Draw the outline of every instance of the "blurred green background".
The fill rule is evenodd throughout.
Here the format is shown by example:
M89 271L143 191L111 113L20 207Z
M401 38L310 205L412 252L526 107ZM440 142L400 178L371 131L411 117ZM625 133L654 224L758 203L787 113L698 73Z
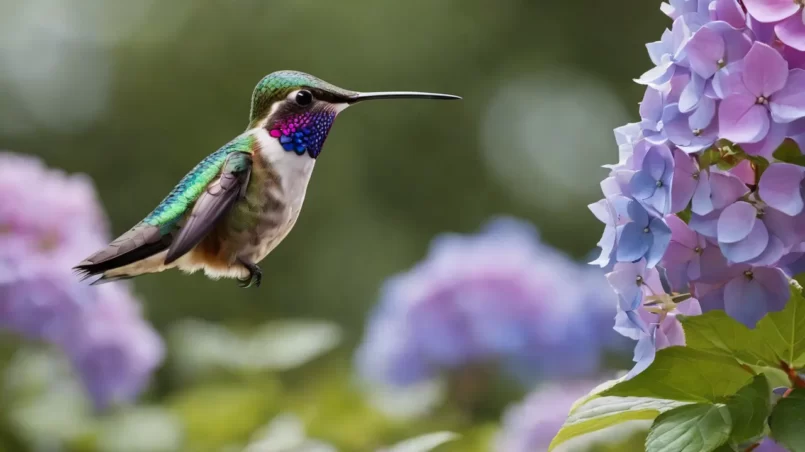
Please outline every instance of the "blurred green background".
M557 2L514 0L417 0L399 1L143 0L0 0L0 148L42 157L48 165L92 176L110 220L115 237L145 216L192 166L246 128L251 90L261 77L278 69L305 71L353 90L419 90L461 94L463 102L388 101L362 104L341 115L334 125L312 179L300 219L290 236L261 264L265 277L260 290L242 290L232 281L210 281L200 274L188 276L173 272L142 277L134 281L149 320L165 335L178 322L192 317L236 328L251 328L270 320L299 318L332 321L342 328L340 347L328 356L278 379L258 379L252 383L191 390L165 366L145 400L169 399L201 417L194 397L243 398L236 415L264 419L262 399L285 396L288 385L302 388L293 402L314 411L308 418L345 416L332 406L351 406L349 395L323 385L331 379L348 379L352 353L383 279L421 260L433 235L446 231L473 232L492 214L511 214L535 223L546 241L581 259L594 248L602 228L585 206L599 198L600 165L618 160L611 128L636 119L641 88L631 81L649 66L643 43L656 39L668 24L655 1ZM344 419L337 427L318 431L350 451L375 444L344 431ZM353 430L372 429L381 420L355 409ZM199 423L197 430L208 433L220 422ZM384 429L385 439L401 439L404 434Z

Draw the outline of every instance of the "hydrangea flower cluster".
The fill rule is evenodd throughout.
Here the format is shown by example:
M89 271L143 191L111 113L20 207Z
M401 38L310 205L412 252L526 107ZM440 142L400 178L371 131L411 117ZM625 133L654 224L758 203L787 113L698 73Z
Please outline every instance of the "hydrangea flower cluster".
M132 399L143 389L153 371L163 359L163 344L157 333L140 315L139 304L126 285L117 283L94 287L80 284L71 271L71 267L84 256L107 243L106 221L91 183L86 177L70 175L46 168L38 159L7 153L0 153L0 328L15 332L33 340L40 340L60 346L74 364L97 408Z
M623 335L637 340L635 373L649 364L656 349L685 342L675 314L693 315L703 310L719 309L751 328L768 312L782 310L789 297L788 279L801 267L805 243L805 215L803 211L805 120L805 31L802 2L758 0L674 0L661 7L674 22L658 41L646 45L654 66L636 81L647 87L639 109L640 121L615 129L620 158L601 185L605 198L589 206L596 217L605 224L600 256L594 263L613 270L607 277L620 299L615 329Z
M385 385L408 385L428 380L442 373L464 369L470 366L494 363L526 382L542 377L584 377L598 370L602 348L619 338L610 328L615 297L607 288L603 272L575 262L539 241L538 233L529 224L510 218L490 220L477 235L445 234L434 239L426 259L407 272L393 277L384 284L381 301L373 313L356 357L358 370L363 379Z

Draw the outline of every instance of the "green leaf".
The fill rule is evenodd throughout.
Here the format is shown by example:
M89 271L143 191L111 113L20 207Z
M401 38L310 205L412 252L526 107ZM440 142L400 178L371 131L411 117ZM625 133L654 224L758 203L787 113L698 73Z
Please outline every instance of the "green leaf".
M789 394L789 396L779 400L773 411L769 420L769 424L771 431L771 436L779 443L783 445L793 452L805 451L805 389L796 389Z
M773 152L773 157L778 160L784 162L802 166L805 166L805 159L796 142L787 138L779 148Z
M795 282L792 286L792 295L785 308L781 311L768 314L758 324L757 329L762 332L766 340L775 347L778 357L793 367L802 367L805 363L805 298L803 298L801 289Z
M619 383L601 393L602 396L643 397L667 399L692 402L719 402L734 394L751 380L753 375L732 358L687 347L673 346L658 351L652 364L642 372L631 379Z
M685 222L686 224L690 222L691 217L692 213L692 203L688 203L687 207L684 210L677 213L676 216Z
M646 452L708 452L716 450L720 446L726 443L729 438L732 423L729 409L724 404L693 404L676 408L660 415L655 420L646 440Z
M643 420L652 420L661 413L686 404L686 402L638 397L594 397L573 410L556 436L550 444L549 451L570 439L628 421Z
M757 375L751 383L745 386L728 400L727 404L732 420L732 430L729 439L734 443L739 444L759 436L763 433L767 419L771 411L771 389L765 375Z
M678 316L684 328L687 347L719 355L733 357L749 365L779 369L781 360L793 367L799 367L805 364L805 301L798 287L792 286L791 297L783 311L769 313L760 320L754 329L750 329L726 315L724 311L716 310L697 316L688 317Z
M603 382L595 387L585 396L578 399L571 407L568 413L572 414L580 407L590 401L598 397L600 397L600 393L609 388L620 382L625 380L625 376L617 379L608 380Z
M730 317L722 310L713 310L697 316L678 316L685 332L686 346L694 349L729 357L734 357L750 365L769 366L773 364L776 368L779 361L774 346L760 337L757 330L750 330L744 325Z

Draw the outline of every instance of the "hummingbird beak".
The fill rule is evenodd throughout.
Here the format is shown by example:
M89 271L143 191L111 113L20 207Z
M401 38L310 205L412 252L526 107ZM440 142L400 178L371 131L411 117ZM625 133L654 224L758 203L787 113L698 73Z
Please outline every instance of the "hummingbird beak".
M358 93L348 98L347 103L351 105L352 104L368 100L387 99L426 99L449 100L459 100L463 98L453 95L436 93L416 92L371 92L369 93Z

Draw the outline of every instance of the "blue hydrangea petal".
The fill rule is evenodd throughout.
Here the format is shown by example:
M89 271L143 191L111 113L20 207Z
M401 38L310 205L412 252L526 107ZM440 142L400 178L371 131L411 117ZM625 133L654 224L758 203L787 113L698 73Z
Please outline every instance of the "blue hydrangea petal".
M645 233L644 229L648 226L642 226L635 222L632 222L625 225L620 238L617 249L616 254L618 262L633 262L639 260L644 257L651 247L653 243L653 237L650 231Z
M724 309L728 315L750 328L754 328L755 324L767 313L767 307L766 292L760 284L743 276L738 276L727 283L724 289Z
M652 268L657 265L662 258L670 242L672 232L666 223L661 218L655 218L651 220L649 227L652 240L646 255L646 264L648 268Z
M751 232L757 219L757 211L754 206L744 201L740 201L731 205L724 209L719 218L717 225L717 235L719 243L734 243L745 239Z
M630 181L629 187L634 197L638 199L644 200L649 198L654 195L654 194L657 189L657 180L650 175L648 171L637 171Z
M632 222L636 224L641 227L647 226L649 222L649 215L645 208L641 206L637 201L630 200L627 205L627 209L628 215Z
M635 348L633 361L636 363L631 370L627 373L626 378L629 379L640 373L648 367L653 362L656 355L656 339L657 325L651 325L649 334L643 334L640 338Z
M719 243L721 250L724 255L730 262L741 263L747 262L758 257L768 247L769 235L766 226L760 221L756 221L749 235L744 239L735 243Z

